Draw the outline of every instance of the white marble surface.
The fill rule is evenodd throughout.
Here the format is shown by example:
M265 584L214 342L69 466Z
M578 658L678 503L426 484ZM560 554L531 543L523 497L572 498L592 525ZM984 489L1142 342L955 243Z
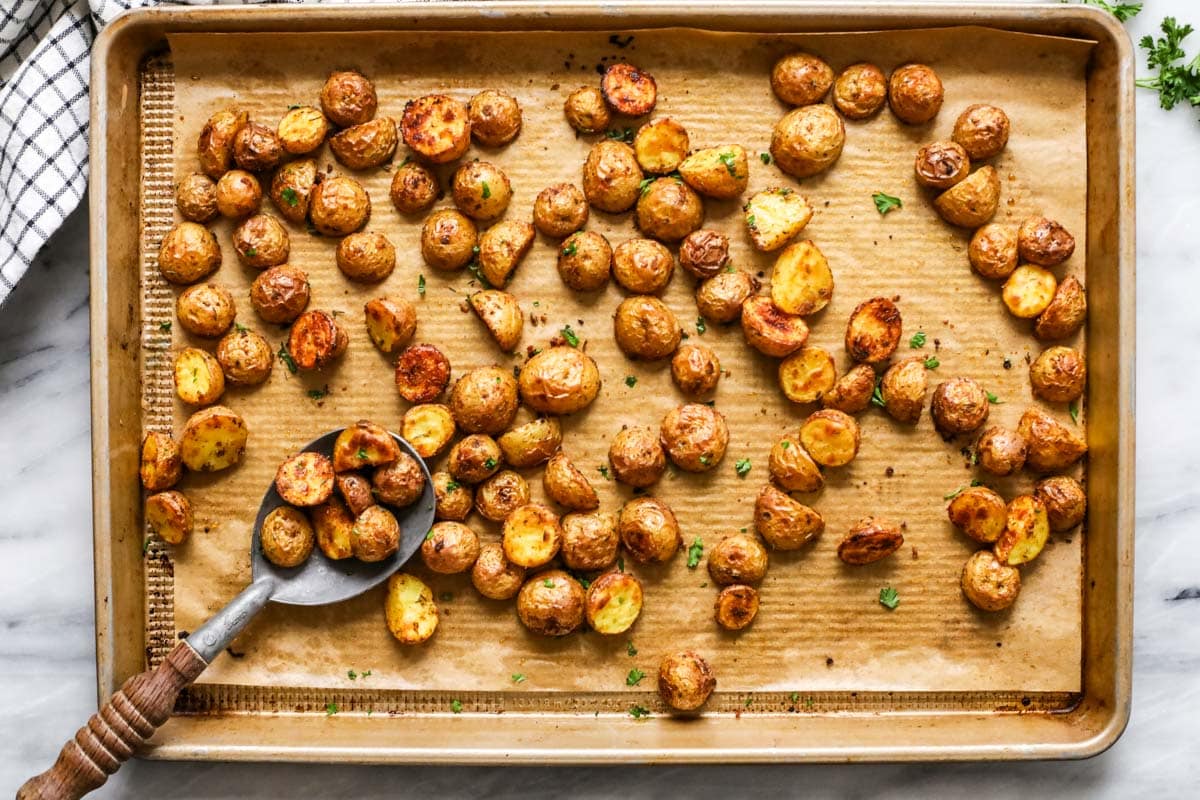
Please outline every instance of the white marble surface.
M740 796L748 791L835 797L982 796L1179 797L1200 795L1195 716L1200 709L1200 554L1195 533L1200 524L1200 427L1195 424L1197 360L1200 230L1200 120L1189 110L1162 113L1153 94L1138 97L1138 503L1134 705L1130 728L1110 751L1086 762L997 765L538 769L380 768L131 762L98 796L175 798L312 796L335 798L406 796L611 796ZM25 777L47 766L63 741L95 709L90 506L87 213L81 209L52 241L0 314L0 628L0 796L12 792ZM1200 24L1200 5L1180 0L1150 0L1142 17L1129 25L1136 39L1167 13Z

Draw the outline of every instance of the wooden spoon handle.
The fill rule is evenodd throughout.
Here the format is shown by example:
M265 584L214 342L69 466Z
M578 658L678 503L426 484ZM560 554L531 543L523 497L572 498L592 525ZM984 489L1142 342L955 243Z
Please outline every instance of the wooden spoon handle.
M17 800L74 800L101 786L169 717L180 690L201 674L208 663L184 640L178 644L158 667L133 676L112 697L65 745L51 768L27 781L17 792Z

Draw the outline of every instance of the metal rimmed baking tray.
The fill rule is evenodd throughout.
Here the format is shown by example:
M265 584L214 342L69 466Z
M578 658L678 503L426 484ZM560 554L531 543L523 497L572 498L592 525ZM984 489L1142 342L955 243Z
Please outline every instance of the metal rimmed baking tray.
M972 26L1093 41L1086 72L1086 281L1089 291L1088 353L1092 387L1087 398L1089 522L1082 556L1078 684L1056 691L1030 691L1020 685L909 691L871 685L802 689L800 709L786 688L725 679L732 688L700 719L683 721L661 715L635 722L623 710L635 695L597 691L503 692L469 685L371 689L218 680L189 691L145 755L158 758L461 763L687 761L920 760L1082 757L1101 751L1119 735L1129 714L1131 653L1133 504L1133 172L1132 61L1127 37L1111 19L1093 10L1072 7L880 5L869 10L838 4L749 7L560 4L547 8L518 3L433 3L394 7L154 9L122 16L99 38L94 56L92 206L94 496L99 690L102 698L165 651L164 632L176 633L171 556L154 546L146 567L136 474L138 442L145 427L162 413L163 389L146 367L155 348L153 315L169 313L171 293L145 282L153 232L171 224L170 175L157 168L177 120L167 36L221 32L247 35L395 31L505 33L554 31L562 35L681 29L762 35L886 31ZM452 714L446 701L462 695L468 702L467 714ZM330 718L324 708L333 697L345 711Z

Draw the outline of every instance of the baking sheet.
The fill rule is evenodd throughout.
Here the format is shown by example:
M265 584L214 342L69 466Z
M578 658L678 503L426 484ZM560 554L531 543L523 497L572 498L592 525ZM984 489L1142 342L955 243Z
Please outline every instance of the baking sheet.
M407 98L442 90L463 98L493 85L515 94L525 110L525 127L512 147L470 153L504 167L515 188L509 216L526 218L538 190L561 179L577 182L590 139L576 138L561 118L561 101L575 85L595 82L604 57L633 60L654 73L661 89L657 113L683 122L696 148L738 141L751 152L751 189L795 185L818 211L806 232L828 256L837 282L833 303L812 322L812 343L828 348L845 368L841 340L848 311L868 296L899 296L907 336L924 329L942 362L933 380L960 374L977 378L1005 402L992 408L991 422L1013 425L1030 400L1024 357L1038 351L1025 326L1006 315L995 287L976 278L965 264L966 235L940 223L912 180L911 158L920 143L947 136L959 110L975 101L1004 106L1015 126L1008 150L995 162L1004 184L1000 219L1045 212L1073 230L1082 246L1060 272L1082 274L1086 175L1084 71L1091 45L1075 40L960 28L929 31L771 37L676 30L639 32L625 49L596 34L499 34L183 35L170 37L174 70L174 174L195 170L194 139L210 112L234 102L270 124L293 102L313 102L329 69L354 66L376 79L381 113L398 116ZM650 671L665 651L688 645L707 655L719 674L719 691L1079 691L1081 665L1081 535L1057 539L1024 574L1023 596L1008 614L982 616L960 599L957 576L972 546L945 522L943 496L972 478L958 443L942 443L926 417L912 430L872 410L862 416L863 446L853 465L827 473L827 488L811 502L826 517L827 531L815 546L798 554L773 554L757 622L739 636L720 632L710 618L715 591L702 568L688 571L681 556L658 570L626 564L646 581L646 609L629 636L609 639L588 632L552 642L525 633L511 606L478 599L465 577L428 576L444 615L436 637L420 649L396 645L382 623L382 591L325 609L270 608L201 679L204 683L289 687L554 692L628 692L623 679L631 665ZM292 263L310 272L315 308L343 310L352 341L345 359L321 376L293 376L280 366L266 387L229 391L224 401L245 416L252 432L247 460L233 472L184 481L197 513L197 535L182 549L153 546L146 565L151 584L164 587L148 611L173 631L191 631L249 580L248 541L257 500L281 459L324 430L364 416L396 428L406 406L393 389L388 363L370 346L360 322L363 302L387 292L418 302L418 339L442 346L459 376L474 365L522 362L497 352L477 321L460 308L470 275L446 277L422 266L417 245L420 222L399 217L386 198L390 172L379 170L358 174L374 200L371 228L388 234L400 253L396 272L380 287L346 283L332 262L335 243L292 226ZM824 56L836 69L867 57L888 69L913 58L933 64L946 84L947 105L932 124L909 129L886 112L865 123L847 123L847 144L839 164L823 176L796 182L757 160L782 109L766 79L774 58L799 44ZM775 362L748 351L737 326L696 333L691 277L679 272L664 297L691 334L715 348L728 372L715 397L732 430L722 467L700 478L670 472L652 492L673 505L687 542L699 535L709 549L722 536L748 525L771 441L796 427L810 409L788 405L775 386ZM610 314L623 294L614 284L599 298L581 302L557 282L554 243L539 239L509 288L544 323L526 326L523 345L543 346L567 322L575 328L600 367L605 385L595 405L567 421L564 450L592 477L606 508L615 510L630 492L599 476L610 437L624 424L655 425L680 399L664 366L628 362L612 343ZM863 512L905 521L907 545L897 556L867 568L846 568L833 555L840 534ZM149 425L186 420L169 393L169 350L188 338L176 327L144 352ZM773 258L749 249L736 203L706 201L708 225L730 233L735 264L769 274ZM243 299L255 272L238 265L225 222L216 226L226 260L216 279ZM588 226L617 242L634 235L630 218L593 212ZM143 311L147 328L170 317L169 288L150 285ZM905 208L880 219L869 198L874 190L902 196ZM278 344L287 334L257 320L245 299L238 319ZM890 613L875 598L886 584L898 588L902 605ZM754 465L747 479L735 477L733 463L746 456ZM988 481L1008 496L1030 481ZM472 520L484 541L497 538L497 526ZM305 391L328 384L330 395L318 404ZM348 669L372 671L368 684L348 679ZM536 497L542 494L537 470L527 472ZM417 275L427 277L427 296L417 297Z

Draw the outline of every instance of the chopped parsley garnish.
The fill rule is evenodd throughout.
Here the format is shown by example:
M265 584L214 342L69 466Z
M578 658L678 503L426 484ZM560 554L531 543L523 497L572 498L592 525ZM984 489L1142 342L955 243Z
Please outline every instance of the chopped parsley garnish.
M699 334L703 334L707 331L706 323L703 317L698 317L695 324L696 329Z
M753 214L751 214L746 217L746 222L749 229L754 230L756 229L756 216Z
M434 533L433 529L430 529L427 533L424 538L427 541L432 539L434 534Z
M491 196L491 192L490 187L487 181L482 181L482 189L481 193L482 199L489 199Z
M366 670L361 673L360 677L366 678L372 675L372 670Z
M760 160L764 165L768 165L771 163L772 159L769 153L765 152L761 152L759 156Z
M350 680L356 680L358 676L356 672L352 669L348 670L347 675Z
M462 702L457 699L451 700L450 707L452 713L458 714L462 712L463 708Z
M569 324L563 327L560 332L564 340L572 347L578 347L580 339Z
M877 192L871 195L876 208L880 215L885 215L893 209L902 208L902 200L898 197L892 196L882 192Z
M637 377L632 375L625 376L625 383L628 387L633 388L637 383Z
M339 708L336 702L328 702L326 705L326 712L327 716L331 716L339 712Z
M919 349L925 346L927 339L926 335L923 331L919 331L910 338L909 345L911 349Z
M369 457L367 452L365 448L360 447L356 453L357 458L361 460L365 460Z
M751 470L751 462L749 458L743 458L736 461L735 468L736 474L740 477L745 477Z
M234 324L235 331L238 333L245 333L249 330L247 327L236 322Z
M472 260L467 266L467 268L470 273L479 284L485 288L491 288L491 283L482 272L480 264L477 260Z
M725 167L731 176L737 178L736 165L736 155L732 152L721 152L718 157L720 161Z
M639 184L640 195L645 195L650 189L651 184L657 179L653 177L642 179Z
M629 670L629 672L626 678L626 685L631 686L637 685L645 676L645 672L635 667Z
M630 707L628 714L635 719L639 719L647 717L651 715L649 710L639 705L634 705Z
M285 365L292 374L296 374L298 371L298 367L293 359L286 349L285 345L281 343L277 356Z
M607 480L611 480L608 467L605 465L600 465L598 468L599 473Z
M634 131L628 127L621 129L610 129L606 132L606 136L611 139L628 143L632 143L634 136Z
M625 564L622 556L618 556L616 564L617 564L618 571L623 573Z
M1078 399L1069 403L1068 410L1071 418L1074 424L1078 425L1079 411Z
M299 200L297 192L292 187L286 187L281 192L282 199L291 207L297 207Z
M451 481L446 484L445 489L448 492L456 491L462 486L456 481Z
M321 389L311 389L307 391L307 395L310 399L317 400L321 400L329 394L329 390L327 386Z
M790 441L784 440L781 444L781 448L785 450L789 449L791 445Z
M249 247L243 252L248 257L253 257L257 255L257 249L254 247Z
M165 332L171 332L173 324L171 320L167 320L160 323L158 327L160 331Z
M1001 404L1004 402L999 399L997 395L989 391L986 392L987 399L990 404Z
M522 673L515 673L511 675L511 679L514 684L522 683L526 681L526 676Z
M633 642L630 639L627 643L627 655L631 657L635 656L639 653Z
M696 537L688 549L688 554L687 567L694 570L698 565L704 552L704 547L701 537Z
M418 278L417 290L420 296L423 297L426 295L426 280L424 275L420 274Z
M543 582L543 586L547 588L553 588L555 584L552 579L545 579Z
M486 469L494 469L497 465L497 461L494 457L490 457L485 460L484 465Z
M899 598L898 591L892 587L885 587L879 591L879 603L889 609L893 610L899 605Z
M707 466L711 463L711 455L706 453L699 456L699 461L702 465Z
M881 378L876 381L874 389L870 400L871 404L881 407L886 407L886 404L882 395L881 382Z
M792 692L789 696L790 701L794 704L799 701L799 692Z
M931 370L936 370L940 365L939 359L935 356L929 356L923 362L926 369Z
M980 481L974 478L970 483L959 488L943 496L943 500L950 500L956 497L968 488L978 487L978 486L982 485Z

